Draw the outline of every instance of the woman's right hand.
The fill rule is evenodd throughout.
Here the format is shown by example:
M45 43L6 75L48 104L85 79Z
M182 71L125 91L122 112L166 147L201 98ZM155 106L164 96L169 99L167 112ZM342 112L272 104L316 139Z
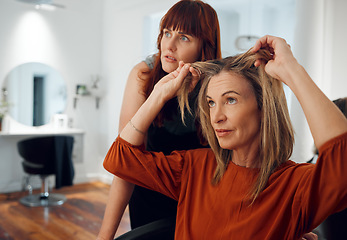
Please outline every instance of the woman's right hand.
M199 80L199 76L198 72L194 68L190 67L190 64L185 64L181 61L178 68L174 71L162 78L154 87L153 91L151 95L160 95L160 98L165 102L176 96L178 91L182 85L185 78L189 73L190 72L193 76L191 84L191 89L194 89L195 86Z
M121 132L119 136L131 144L137 146L142 145L144 141L145 135L150 125L161 110L167 101L176 96L178 91L181 87L184 80L190 71L193 77L191 85L192 87L195 86L199 79L199 75L196 70L191 67L190 68L190 64L185 64L182 62L180 62L179 66L176 70L164 77L155 85L153 90L149 96L129 122Z

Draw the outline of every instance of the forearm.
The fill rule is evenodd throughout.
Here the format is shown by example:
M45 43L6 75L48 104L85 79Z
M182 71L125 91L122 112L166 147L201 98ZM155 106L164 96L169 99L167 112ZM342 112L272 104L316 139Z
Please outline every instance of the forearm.
M102 224L97 240L109 240L114 239L114 236L118 228L120 222L124 213L124 211L129 201L133 191L134 185L123 180L115 176L111 185L108 200L106 207Z
M143 104L132 118L130 123L127 124L120 133L120 137L121 137L128 142L134 145L139 145L143 144L145 137L145 133L163 106L164 106L165 102L160 96L160 94L156 94L152 92L152 93Z
M153 90L150 95L135 114L130 121L124 128L120 134L121 138L134 145L141 145L143 142L145 137L145 133L151 124L166 102L170 99L176 96L178 91L182 85L183 81L189 72L191 71L194 79L191 84L192 90L196 84L198 80L198 75L192 67L191 69L189 64L185 64L182 62L179 63L179 68L164 77L155 85Z
M328 140L341 134L347 131L347 120L341 112L332 101L329 100L326 96L317 86L310 77L302 66L297 63L291 63L293 66L289 66L288 75L289 80L287 83L294 93L300 103L305 115L317 148L318 148Z

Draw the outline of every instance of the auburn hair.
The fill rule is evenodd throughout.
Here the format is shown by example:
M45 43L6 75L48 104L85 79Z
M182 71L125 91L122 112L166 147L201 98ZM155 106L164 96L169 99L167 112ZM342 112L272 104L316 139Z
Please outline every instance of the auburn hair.
M199 0L181 0L171 7L168 11L162 18L160 24L160 31L157 40L157 46L158 52L155 56L155 60L153 69L146 72L140 73L140 79L144 80L143 86L145 96L148 97L152 91L155 84L163 77L167 74L162 68L162 65L160 60L161 52L161 41L164 33L164 29L178 30L191 35L201 40L202 44L200 58L195 61L202 61L222 58L221 57L220 36L220 31L218 17L216 12L210 5ZM177 110L178 104L175 98L166 103L154 122L160 126L163 122L164 119L170 119L171 114Z

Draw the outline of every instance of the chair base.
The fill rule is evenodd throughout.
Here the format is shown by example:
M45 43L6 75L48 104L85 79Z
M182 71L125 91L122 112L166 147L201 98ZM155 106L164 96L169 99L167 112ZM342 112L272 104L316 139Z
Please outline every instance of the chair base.
M53 193L54 194L49 194L49 196L45 198L40 197L43 195L39 194L28 195L20 199L20 203L21 203L26 206L30 207L49 206L56 206L61 205L66 201L66 197L65 196L61 194L57 194Z

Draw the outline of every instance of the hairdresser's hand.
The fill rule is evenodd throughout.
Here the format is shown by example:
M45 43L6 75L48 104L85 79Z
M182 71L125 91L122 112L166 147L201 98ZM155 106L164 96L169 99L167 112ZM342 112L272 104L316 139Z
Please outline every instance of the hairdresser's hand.
M174 71L162 78L155 86L153 92L166 102L167 101L176 96L178 91L182 85L185 78L188 74L190 72L192 73L193 79L191 83L191 89L193 89L198 81L199 79L199 74L194 68L190 67L190 64L185 64L181 61L178 68Z
M273 55L273 59L265 63L265 71L270 75L275 78L280 80L288 85L286 81L288 81L290 72L294 70L295 68L300 67L293 55L290 47L284 39L277 37L267 35L257 40L252 50L253 52L257 52L260 49L266 49L270 51ZM255 66L260 66L261 62L260 60L255 61Z
M315 233L311 232L309 233L307 233L303 235L302 240L318 240L318 237Z

